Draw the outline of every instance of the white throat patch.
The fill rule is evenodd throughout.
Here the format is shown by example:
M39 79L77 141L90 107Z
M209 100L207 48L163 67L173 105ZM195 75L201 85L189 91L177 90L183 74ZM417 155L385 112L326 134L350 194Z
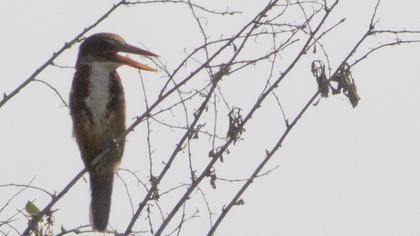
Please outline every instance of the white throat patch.
M108 102L109 102L110 94L109 88L111 80L111 72L115 70L118 66L114 63L104 62L103 63L99 62L100 63L91 63L90 66L91 69L89 79L89 95L85 98L85 102L92 115L93 120L95 124L100 125L107 125L103 123L105 121L104 118Z

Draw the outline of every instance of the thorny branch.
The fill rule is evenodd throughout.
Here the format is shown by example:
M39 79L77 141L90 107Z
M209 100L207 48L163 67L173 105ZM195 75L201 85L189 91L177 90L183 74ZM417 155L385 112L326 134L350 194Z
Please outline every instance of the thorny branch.
M324 67L322 63L317 62L312 64L312 70L317 79L321 78L322 81L318 81L319 89L307 102L296 117L287 127L283 134L271 150L265 152L266 156L263 160L257 167L245 183L235 195L233 199L229 202L227 206L223 208L222 212L217 219L214 225L210 229L207 235L210 236L214 235L216 229L230 210L241 200L240 198L245 191L253 182L253 181L259 174L280 147L290 132L304 114L319 95L325 97L325 93L328 94L325 83L327 83L324 73ZM339 77L343 77L342 73L350 73L347 61L360 46L365 39L374 32L374 21L379 5L380 1L378 1L374 9L368 31L348 54L348 55L342 62L330 79L331 81ZM349 93L356 93L351 95L347 94L353 106L356 106L359 98L356 91L355 89L348 88ZM347 84L341 86L354 86L354 80L350 78L352 81ZM337 0L329 10L332 10L338 2ZM351 75L343 75L347 77ZM328 9L326 14L328 16Z
M213 164L209 164L206 168L202 173L191 186L190 186L182 197L173 208L167 217L162 223L158 230L157 229L156 235L160 236L163 231L172 219L179 209L187 200L192 192L198 185L208 174ZM272 1L259 13L257 15L251 22L246 25L243 29L244 30L250 27L248 32L252 33L258 26L257 22L262 18L266 16L267 12L272 8L277 1ZM214 86L212 88L214 91L218 82L221 81L222 76L226 74L229 70L229 66L225 66L220 68L219 72L215 74L215 76L213 79ZM240 46L236 50L234 54L226 64L226 65L230 65L237 57L241 51L245 46L249 38L250 37L245 37L242 41ZM211 91L206 98L206 103L208 102L211 96L213 91ZM211 158L215 160L219 159L219 155ZM242 130L239 126L237 130ZM210 163L214 163L212 160ZM225 151L223 149L222 153ZM232 140L232 138L228 140ZM128 233L126 230L126 234Z
M103 21L119 7L126 2L122 0L114 5L103 15L96 21L92 24L81 31L78 35L68 42L64 43L64 45L60 49L53 53L53 55L32 74L20 85L8 94L5 93L2 100L0 102L0 108L7 102L21 91L25 87L31 82L43 71L48 67L54 65L54 60L58 57L64 52L75 44L81 41L84 35L88 32L94 28Z

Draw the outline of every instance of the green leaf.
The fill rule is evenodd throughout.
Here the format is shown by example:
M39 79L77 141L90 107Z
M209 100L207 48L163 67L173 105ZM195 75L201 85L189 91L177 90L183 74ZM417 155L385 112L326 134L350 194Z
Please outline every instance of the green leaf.
M30 216L34 216L40 213L40 211L38 207L33 203L30 201L29 201L26 203L25 210Z

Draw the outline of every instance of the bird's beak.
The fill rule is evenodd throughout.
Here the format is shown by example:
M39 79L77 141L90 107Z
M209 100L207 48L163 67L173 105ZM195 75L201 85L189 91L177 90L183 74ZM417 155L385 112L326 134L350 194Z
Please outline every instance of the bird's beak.
M112 59L119 63L127 65L141 70L150 71L156 71L156 70L144 64L138 62L132 59L127 56L123 56L116 53L112 55ZM121 52L131 53L148 57L158 57L158 55L153 53L136 47L128 44L125 44L120 47L118 51Z

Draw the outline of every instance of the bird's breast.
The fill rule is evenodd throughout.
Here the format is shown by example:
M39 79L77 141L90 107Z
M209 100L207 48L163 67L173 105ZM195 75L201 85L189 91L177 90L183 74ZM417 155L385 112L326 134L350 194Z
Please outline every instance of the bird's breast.
M87 108L90 112L94 124L97 129L106 129L109 125L109 119L107 119L107 114L108 104L111 98L110 90L111 76L110 72L100 67L92 66L91 68L91 72L89 76L89 82L88 95L85 99L85 103Z

